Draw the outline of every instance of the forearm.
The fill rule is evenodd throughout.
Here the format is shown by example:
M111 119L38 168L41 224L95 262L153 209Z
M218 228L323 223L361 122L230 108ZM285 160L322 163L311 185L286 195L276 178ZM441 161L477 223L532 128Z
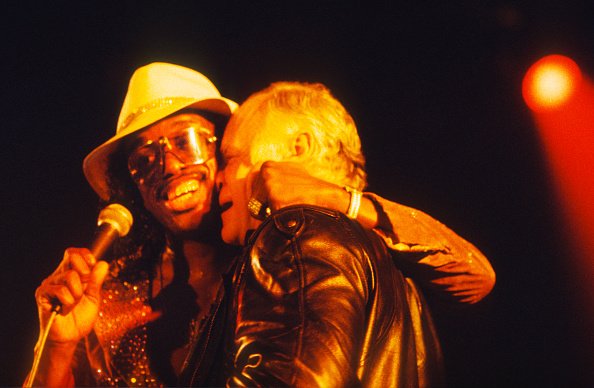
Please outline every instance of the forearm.
M482 299L494 287L495 275L491 266L483 254L475 247L441 223L420 211L389 201L370 193L366 193L361 200L357 221L366 228L373 229L381 236L396 258L404 258L410 272L421 286L435 290L441 297L461 303L473 303ZM340 186L314 177L300 165L292 162L266 162L261 169L262 184L257 186L261 192L258 198L275 210L291 205L309 204L337 210L346 214L351 200L351 195Z
M382 198L372 193L364 193L356 220L366 228L374 229L384 240L387 246L401 259L405 260L406 270L422 285L434 291L442 298L459 303L471 304L480 301L492 290L495 282L495 274L487 258L472 244L438 221L423 212ZM346 190L334 185L319 185L315 204L346 213L349 207L350 195Z
M32 386L59 387L73 387L75 384L72 368L76 347L76 343L70 343L66 344L60 343L52 343L48 342L43 350L42 357L40 361L38 371L35 379L32 383Z
M446 226L423 212L406 206L389 201L370 193L364 194L376 203L376 209L383 213L378 216L379 221L375 231L381 235L388 246L397 253L399 258L409 261L408 269L418 282L438 292L442 296L454 301L464 303L476 303L486 296L494 286L495 280L495 274L488 260L475 246L458 235Z

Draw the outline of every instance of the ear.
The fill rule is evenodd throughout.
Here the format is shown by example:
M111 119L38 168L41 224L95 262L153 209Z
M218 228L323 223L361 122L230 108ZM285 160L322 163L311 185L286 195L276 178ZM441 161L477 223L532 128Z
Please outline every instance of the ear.
M294 138L292 146L292 150L294 155L298 157L301 156L305 156L309 154L312 144L312 140L310 132L301 132Z

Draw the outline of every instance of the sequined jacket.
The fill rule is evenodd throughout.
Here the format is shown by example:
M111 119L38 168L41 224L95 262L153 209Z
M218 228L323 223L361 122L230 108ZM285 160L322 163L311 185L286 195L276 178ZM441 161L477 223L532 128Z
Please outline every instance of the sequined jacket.
M413 282L405 277L396 266L381 239L340 213L316 207L287 207L269 217L252 236L235 274L230 317L235 317L230 326L233 343L233 364L227 384L231 386L321 386L410 387L439 385L442 377L440 347L429 312L421 294Z

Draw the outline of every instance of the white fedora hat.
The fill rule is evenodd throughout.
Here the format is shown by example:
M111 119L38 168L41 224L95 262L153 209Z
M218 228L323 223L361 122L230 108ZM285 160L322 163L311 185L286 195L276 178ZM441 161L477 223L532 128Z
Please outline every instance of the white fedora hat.
M119 117L115 135L107 141L89 153L83 162L83 171L89 183L96 193L104 200L108 200L110 195L107 173L110 157L116 150L120 140L184 108L195 108L228 116L237 108L237 103L221 96L214 84L202 74L191 69L168 63L155 62L137 69L131 77L128 90Z

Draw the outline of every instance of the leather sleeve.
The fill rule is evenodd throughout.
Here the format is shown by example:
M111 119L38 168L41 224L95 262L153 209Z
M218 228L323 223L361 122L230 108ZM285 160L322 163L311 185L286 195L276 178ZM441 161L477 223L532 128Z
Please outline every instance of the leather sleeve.
M452 302L463 304L472 304L481 300L490 293L495 283L495 273L487 258L475 246L458 235L445 225L423 212L385 199L371 193L364 194L374 202L380 218L379 226L375 230L393 253L393 257L401 269L408 275L439 298Z
M236 321L234 370L227 386L352 386L357 384L358 357L364 339L361 334L365 332L366 302L374 287L370 261L353 235L350 220L331 212L322 216L300 208L271 216L259 229L240 269L238 287L235 292L237 315Z

